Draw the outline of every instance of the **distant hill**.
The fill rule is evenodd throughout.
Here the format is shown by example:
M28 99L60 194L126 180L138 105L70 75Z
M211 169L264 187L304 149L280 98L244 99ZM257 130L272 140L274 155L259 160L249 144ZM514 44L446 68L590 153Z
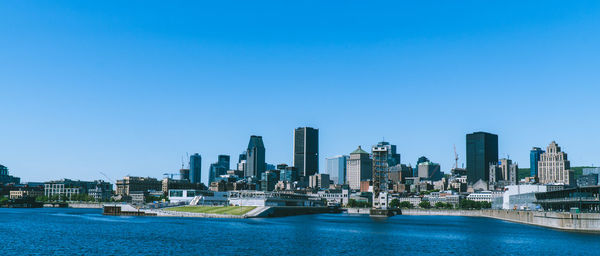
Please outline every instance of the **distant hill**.
M519 180L530 176L530 169L528 168L519 168L518 173ZM585 168L591 168L593 167L585 166L580 166L578 167L571 167L572 171L573 169L575 174L575 178L576 178L582 175L582 170Z

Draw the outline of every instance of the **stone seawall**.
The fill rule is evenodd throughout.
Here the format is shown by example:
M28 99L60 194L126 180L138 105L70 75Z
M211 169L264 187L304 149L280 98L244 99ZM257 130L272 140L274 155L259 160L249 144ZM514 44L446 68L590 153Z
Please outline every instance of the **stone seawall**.
M600 232L600 213L577 213L551 212L520 211L506 210L433 210L411 209L402 209L402 215L433 215L456 216L486 217L527 224L563 230L586 232Z

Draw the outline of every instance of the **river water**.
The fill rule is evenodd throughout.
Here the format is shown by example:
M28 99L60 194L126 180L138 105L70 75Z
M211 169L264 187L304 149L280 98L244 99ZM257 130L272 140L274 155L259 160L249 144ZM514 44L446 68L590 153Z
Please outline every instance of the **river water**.
M100 209L68 209L62 208L26 209L2 209L0 213L0 255L439 255L600 255L600 234L573 233L485 218L445 216L397 216L386 219L372 219L367 216L351 216L344 214L325 214L263 219L221 219L103 216Z

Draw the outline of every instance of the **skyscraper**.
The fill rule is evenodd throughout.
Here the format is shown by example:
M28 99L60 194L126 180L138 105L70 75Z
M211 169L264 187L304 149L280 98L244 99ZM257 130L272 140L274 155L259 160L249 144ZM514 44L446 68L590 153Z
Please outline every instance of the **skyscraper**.
M394 166L400 164L401 160L401 156L397 153L397 149L396 145L392 145L388 142L382 141L377 144L376 147L382 147L386 149L387 149L387 156L388 166Z
M546 152L540 155L540 159L538 163L538 170L539 182L542 184L557 183L561 183L567 185L574 185L574 172L570 168L570 163L567 156L567 153L561 151L561 149L555 141L552 141L547 148Z
M244 152L243 153L239 155L239 157L237 165L237 169L238 171L242 171L245 174L247 158L247 154L248 153Z
M488 181L489 177L489 165L498 162L498 136L494 134L483 132L477 132L466 135L467 167L467 183L472 184L479 180Z
M294 130L294 152L293 159L294 167L296 167L300 175L308 177L309 176L318 173L318 153L318 130L310 127L299 127Z
M218 160L216 163L212 163L210 166L209 173L209 184L217 180L217 178L221 176L221 175L225 175L230 166L230 156L228 155L218 155Z
M201 163L202 159L200 155L196 153L190 156L189 167L189 179L191 183L200 183L201 181Z
M336 184L345 184L346 178L346 165L347 161L350 157L345 155L339 155L341 156L336 156L331 158L327 158L326 161L327 167L326 165L326 170L327 174L329 174L331 180Z
M265 149L262 138L261 136L252 135L249 142L246 155L246 170L245 176L253 176L259 179L262 177L262 174L265 170L266 166L265 159Z
M426 180L437 181L441 180L443 176L440 169L440 165L429 161L425 161L418 164L417 169L418 177L419 177Z
M540 155L545 152L541 148L537 147L533 147L531 151L530 152L530 176L533 177L537 177L538 175L538 163L540 159Z
M367 180L372 178L372 161L368 152L365 151L359 146L356 150L350 153L350 157L347 161L347 180L349 185L351 189L360 189L360 185L361 181Z

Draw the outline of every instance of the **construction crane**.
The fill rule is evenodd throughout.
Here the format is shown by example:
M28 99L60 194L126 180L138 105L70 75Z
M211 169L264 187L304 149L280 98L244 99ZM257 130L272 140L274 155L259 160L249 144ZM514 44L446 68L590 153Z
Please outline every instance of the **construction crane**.
M116 184L114 180L109 177L104 173L100 171L98 172L105 177L110 181Z
M458 159L459 159L456 148L455 143L454 146L454 150L455 160L455 164L454 168L457 169L458 169Z

